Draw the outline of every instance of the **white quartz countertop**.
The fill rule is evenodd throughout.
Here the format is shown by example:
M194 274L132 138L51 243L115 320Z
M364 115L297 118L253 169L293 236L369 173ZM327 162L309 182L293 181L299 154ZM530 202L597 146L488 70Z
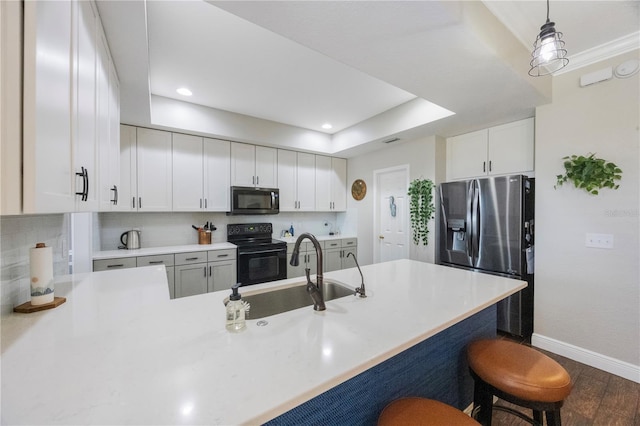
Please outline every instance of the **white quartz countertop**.
M56 284L56 296L66 296L67 302L54 309L31 314L10 314L2 319L2 424L259 424L273 418L472 315L525 287L525 282L409 260L400 260L362 267L369 297L362 299L350 296L326 302L327 311L315 312L311 306L268 317L266 326L257 326L257 320L247 321L247 330L233 335L224 328L226 291L170 300L163 265L62 277ZM324 274L355 288L361 282L357 268ZM300 282L299 278L241 288L243 295Z
M231 249L237 248L234 244L226 242L220 242L222 243L182 245L176 246L153 247L129 250L125 249L100 251L98 252L94 252L92 258L94 260L99 260L119 258L145 256L178 253L216 250Z

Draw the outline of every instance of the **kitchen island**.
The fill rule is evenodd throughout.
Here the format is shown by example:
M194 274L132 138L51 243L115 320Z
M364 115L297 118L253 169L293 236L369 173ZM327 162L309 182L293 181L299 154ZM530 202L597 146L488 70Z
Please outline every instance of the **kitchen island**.
M163 265L63 277L56 282L56 295L68 298L66 303L54 309L31 314L12 314L2 318L2 424L258 424L296 413L296 407L304 406L404 353L481 314L492 316L495 325L495 303L525 287L525 282L407 260L400 260L362 267L369 297L362 299L349 296L327 302L327 310L319 313L308 307L264 318L269 324L260 327L257 320L248 321L246 330L237 334L226 332L224 302L228 292L217 292L170 300ZM346 269L324 275L354 288L361 284L358 269ZM300 282L299 278L241 288L247 294Z

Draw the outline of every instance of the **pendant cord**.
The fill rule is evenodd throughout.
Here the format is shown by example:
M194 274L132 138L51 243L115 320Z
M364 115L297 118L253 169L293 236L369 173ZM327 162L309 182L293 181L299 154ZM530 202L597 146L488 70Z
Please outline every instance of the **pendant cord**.
M546 21L549 22L549 0L547 0L547 17Z

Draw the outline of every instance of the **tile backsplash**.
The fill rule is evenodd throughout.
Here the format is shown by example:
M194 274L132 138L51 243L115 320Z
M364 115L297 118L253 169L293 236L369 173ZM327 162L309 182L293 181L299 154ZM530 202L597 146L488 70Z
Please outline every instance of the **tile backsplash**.
M331 232L349 231L340 227L345 227L344 213L299 212L291 213L281 213L277 215L243 216L228 216L222 213L136 213L116 212L118 213L99 213L94 222L94 251L109 250L117 249L121 245L120 240L121 234L132 229L141 230L141 247L154 247L193 244L197 244L197 233L190 225L201 226L210 221L218 228L213 234L213 243L226 242L226 225L232 223L245 223L262 222L273 223L273 237L279 237L282 231L293 225L296 233L308 232L318 235L327 235Z
M54 276L69 274L69 214L64 214L44 215L4 216L0 217L0 249L1 257L0 266L1 270L0 293L0 311L3 315L11 311L16 306L30 300L30 290L29 249L39 242L43 242L53 250L53 264Z

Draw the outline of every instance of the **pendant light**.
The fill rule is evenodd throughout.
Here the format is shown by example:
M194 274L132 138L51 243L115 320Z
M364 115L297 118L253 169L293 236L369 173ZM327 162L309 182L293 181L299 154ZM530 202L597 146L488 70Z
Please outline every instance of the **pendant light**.
M547 0L547 16L546 23L542 26L534 44L534 49L532 53L531 67L529 71L529 75L536 77L550 74L564 67L570 62L566 56L567 52L564 48L564 42L562 39L563 34L555 30L555 23L550 21L549 16L549 0Z

